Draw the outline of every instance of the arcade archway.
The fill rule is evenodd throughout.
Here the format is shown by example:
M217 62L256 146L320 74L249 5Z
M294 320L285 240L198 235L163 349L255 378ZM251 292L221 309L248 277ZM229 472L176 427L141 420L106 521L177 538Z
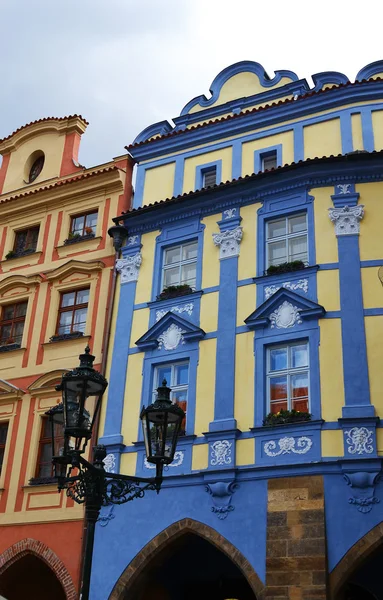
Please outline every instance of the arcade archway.
M235 547L212 528L190 519L184 519L164 530L143 548L128 566L116 584L108 600L148 600L155 598L159 600L186 600L207 597L212 600L257 600L263 589L263 585L248 561Z

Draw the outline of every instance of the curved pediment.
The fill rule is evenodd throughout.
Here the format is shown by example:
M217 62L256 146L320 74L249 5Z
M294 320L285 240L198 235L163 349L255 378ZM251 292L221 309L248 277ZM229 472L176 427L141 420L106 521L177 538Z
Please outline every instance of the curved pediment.
M54 391L56 385L60 383L63 374L69 370L66 369L58 369L44 374L38 377L28 388L31 394L35 394L40 391Z
M76 273L83 274L89 274L93 272L98 271L105 267L105 263L102 261L87 261L87 262L76 260L71 260L59 267L46 273L46 278L50 281L60 279L58 280L62 280Z
M31 285L36 285L40 283L44 279L39 275L33 275L29 276L17 275L12 275L0 281L0 295L2 295L8 290L12 288L21 288L21 291L28 291Z
M205 332L201 328L171 312L168 312L158 321L142 336L134 343L142 350L149 350L157 348L167 350L174 350L185 343L201 339L205 336Z
M4 397L10 398L11 397L18 397L22 396L25 392L25 391L10 383L5 380L1 379L0 380L0 399L4 399Z
M294 292L284 288L281 288L263 303L250 315L245 320L246 325L251 329L266 327L281 329L286 329L301 324L304 320L321 318L325 315L325 311L324 307Z

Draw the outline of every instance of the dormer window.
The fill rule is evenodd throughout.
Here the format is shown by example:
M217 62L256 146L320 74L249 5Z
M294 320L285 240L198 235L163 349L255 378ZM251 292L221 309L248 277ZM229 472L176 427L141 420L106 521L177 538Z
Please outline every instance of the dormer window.
M40 174L43 168L45 160L45 157L43 153L42 153L35 159L30 169L29 174L28 183L31 183L36 180L36 179Z
M205 188L210 187L216 184L217 180L217 168L214 166L203 171L203 183L202 187Z

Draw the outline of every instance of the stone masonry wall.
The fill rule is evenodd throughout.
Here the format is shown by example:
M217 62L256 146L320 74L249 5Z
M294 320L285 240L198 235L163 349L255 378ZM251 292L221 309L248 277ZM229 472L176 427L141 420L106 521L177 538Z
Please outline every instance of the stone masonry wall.
M306 476L268 480L268 491L267 551L266 558L266 584L265 599L270 600L326 600L326 557L323 480L321 476Z

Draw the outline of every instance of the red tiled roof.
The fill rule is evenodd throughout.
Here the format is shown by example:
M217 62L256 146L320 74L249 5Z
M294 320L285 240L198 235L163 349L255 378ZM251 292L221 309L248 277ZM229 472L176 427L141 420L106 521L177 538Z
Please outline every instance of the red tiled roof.
M80 115L74 114L69 116L59 117L46 117L33 121L22 126L18 128L9 135L1 139L0 140L0 144L9 139L17 133L22 130L28 127L37 123L40 123L52 120L57 121L63 121L74 118L78 118L82 120L87 126L90 123L84 118Z
M68 178L59 180L51 184L40 187L32 190L28 190L12 196L5 198L2 201L0 198L0 204L9 202L20 198L47 191L57 187L71 183L88 178L93 176L112 171L119 170L119 166L114 165L113 166L100 169Z
M227 120L240 118L246 115L258 112L285 104L302 100L312 96L329 92L335 89L343 88L349 86L359 85L368 81L383 81L381 77L375 77L377 78L352 82L349 81L343 84L335 84L330 87L316 91L312 91L300 96L294 100L294 98L290 98L250 109L245 110L235 114L229 115L188 127L187 129L172 131L163 135L129 145L125 147L128 150L146 144L155 142L170 137L177 135L184 134L191 131L217 123L227 121Z
M152 210L160 205L174 203L199 195L202 193L214 191L220 188L236 184L242 181L257 179L267 176L272 173L276 173L289 170L310 163L324 163L331 160L339 161L342 159L347 160L354 157L377 155L383 156L383 150L375 151L370 152L364 151L357 151L346 154L331 155L327 156L310 158L296 162L294 162L268 170L262 171L248 175L210 186L161 200L139 207L130 209L129 211L121 213L122 216L113 218L113 222L121 221L124 216L128 216L133 213L144 212Z

